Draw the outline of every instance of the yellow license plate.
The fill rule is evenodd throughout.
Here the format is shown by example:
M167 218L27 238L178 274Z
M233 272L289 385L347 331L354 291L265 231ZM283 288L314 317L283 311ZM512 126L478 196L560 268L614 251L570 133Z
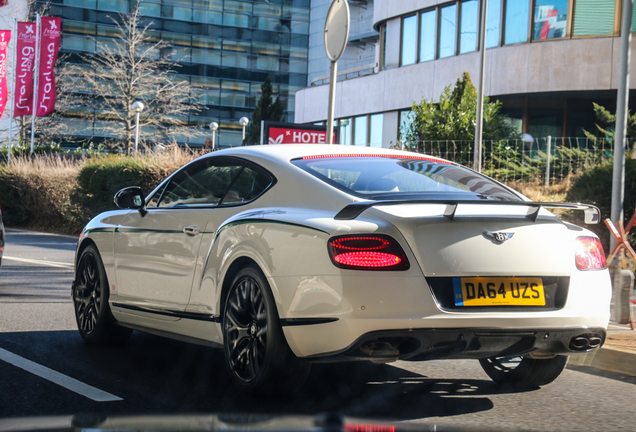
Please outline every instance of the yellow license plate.
M456 306L545 306L545 299L543 283L541 278L525 277L470 277L468 278L454 278L454 294Z

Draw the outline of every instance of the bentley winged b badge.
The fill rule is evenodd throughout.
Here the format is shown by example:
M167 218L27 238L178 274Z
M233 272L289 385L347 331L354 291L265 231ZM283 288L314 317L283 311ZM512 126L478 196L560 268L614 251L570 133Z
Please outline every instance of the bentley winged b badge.
M494 232L484 232L483 235L488 239L492 241L497 244L502 244L506 241L514 236L514 233Z

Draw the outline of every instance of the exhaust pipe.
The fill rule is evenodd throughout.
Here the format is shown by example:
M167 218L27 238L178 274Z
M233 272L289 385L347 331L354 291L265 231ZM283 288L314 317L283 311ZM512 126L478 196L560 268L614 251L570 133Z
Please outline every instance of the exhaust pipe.
M600 347L602 343L602 338L597 334L584 334L572 338L570 343L569 348L574 351L586 351Z
M586 349L589 345L589 341L586 337L582 336L580 336L572 339L571 344L570 342L570 347L574 349L581 350Z
M589 346L592 348L596 348L600 346L602 342L601 338L597 337L591 337L589 340Z
M399 352L394 345L384 341L371 341L366 343L361 347L361 351L371 357L394 357L399 355Z

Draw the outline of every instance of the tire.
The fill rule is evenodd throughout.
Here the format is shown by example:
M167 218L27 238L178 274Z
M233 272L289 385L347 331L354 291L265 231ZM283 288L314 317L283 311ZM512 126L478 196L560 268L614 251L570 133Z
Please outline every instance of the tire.
M549 359L534 359L527 357L500 357L481 359L479 361L483 369L490 378L497 383L523 387L539 387L553 382L561 373L564 369L568 361L569 356L559 355Z
M275 302L268 283L261 270L254 266L249 266L239 271L233 281L225 302L222 322L225 359L229 371L238 387L251 393L285 394L299 389L305 381L309 372L310 365L299 361L291 351L284 337L280 323Z
M112 314L108 303L109 295L109 286L101 257L95 246L91 244L82 251L76 269L76 278L73 284L72 293L76 320L79 332L84 341L89 344L123 343L130 337L132 330L118 326Z

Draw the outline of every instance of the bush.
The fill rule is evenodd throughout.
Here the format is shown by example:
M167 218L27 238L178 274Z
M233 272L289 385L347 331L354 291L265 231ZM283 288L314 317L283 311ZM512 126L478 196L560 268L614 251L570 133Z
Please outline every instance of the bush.
M60 147L58 143L50 143L52 144L38 145L34 145L34 154L39 155L60 153L64 153L64 149ZM13 158L26 157L30 155L30 143L23 143L19 144L12 145L11 153ZM8 146L0 147L0 161L6 161L8 153Z
M77 178L77 187L71 195L71 200L77 213L73 217L86 223L93 217L102 212L117 209L112 199L116 192L125 187L132 186L140 186L145 194L153 190L160 182L177 169L194 158L195 156L188 151L180 150L175 150L160 154L155 154L134 156L112 155L97 157L86 162L79 171Z
M80 167L77 163L63 159L59 156L30 158L26 157L17 157L12 160L12 165L0 164L0 205L3 211L3 221L10 226L35 228L61 232L76 232L81 228L77 221L70 217L73 213L70 198L71 193L77 185L76 177Z
M121 188L134 185L140 186L147 194L168 175L195 157L190 151L172 148L163 154L154 154L134 156L113 155L93 158L86 161L64 157L69 155L45 155L33 157L24 156L13 158L11 164L0 163L0 206L3 212L3 220L8 226L21 227L76 234L93 217L103 211L114 209L113 196Z
M613 171L613 163L607 162L581 174L574 182L566 197L567 200L573 202L582 202L596 205L601 211L601 216L602 220L610 218L611 212L611 198ZM625 185L624 204L625 224L636 210L636 160L626 160L625 171ZM610 235L608 230L603 222L597 225L591 225L587 227L599 235L607 252L609 245L609 239Z

